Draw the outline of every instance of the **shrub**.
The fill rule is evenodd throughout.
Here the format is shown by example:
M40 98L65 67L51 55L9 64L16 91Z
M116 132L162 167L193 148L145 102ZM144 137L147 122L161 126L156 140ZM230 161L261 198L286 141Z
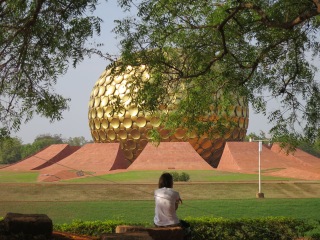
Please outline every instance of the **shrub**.
M314 228L310 231L306 233L306 236L310 237L308 239L316 240L320 240L320 220L310 220L310 223L313 227Z
M268 240L272 239L283 240L291 240L303 236L308 231L314 227L302 220L283 217L266 217L268 218L246 219L233 219L215 218L193 219L186 220L190 223L192 231L194 235L194 239L207 239L214 240L218 239L241 240Z
M190 218L184 219L191 225L192 239L199 240L214 240L218 239L239 240L268 240L272 239L283 240L290 240L299 238L317 227L319 227L302 220L283 217L268 217L266 218L260 218L250 219L252 218L238 219L212 218ZM100 236L104 233L114 233L117 225L128 225L147 226L150 224L131 223L120 221L100 221L86 222L78 220L70 224L54 225L54 229L58 231L67 232L84 235L95 236ZM313 240L319 239L316 233L311 236Z
M172 176L173 177L173 181L177 182L178 180L179 182L179 173L177 172L170 172L170 173Z
M101 234L108 233L114 233L115 231L116 226L126 224L122 221L115 221L111 220L103 221L89 221L75 220L70 224L62 224L54 225L54 230L65 232L73 233L83 235L96 236L100 236Z
M189 174L188 174L184 172L182 172L179 177L179 181L185 181L185 182L189 181L190 177Z
M184 172L180 173L176 172L170 172L171 176L172 174L173 179L175 182L182 181L186 182L190 180L190 177L188 173Z

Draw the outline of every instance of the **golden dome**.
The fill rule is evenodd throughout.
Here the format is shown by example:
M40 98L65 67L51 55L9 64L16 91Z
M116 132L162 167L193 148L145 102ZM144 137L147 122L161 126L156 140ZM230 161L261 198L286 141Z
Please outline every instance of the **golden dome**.
M204 159L213 167L217 167L219 161L226 141L241 141L244 139L248 125L248 117L249 115L247 103L239 98L236 105L231 108L229 113L229 117L237 125L222 135L218 134L209 137L209 134L204 134L200 137L187 135L187 132L181 128L177 128L172 135L169 130L165 129L161 126L161 122L158 116L144 112L132 103L131 91L139 91L131 85L133 80L138 78L143 82L149 81L150 76L145 65L137 67L128 66L120 73L114 73L111 68L104 71L95 84L90 96L88 116L90 129L94 142L103 143L120 142L126 158L132 163L142 151L150 139L150 130L157 129L161 137L161 141L168 142L189 141L192 146L200 155ZM218 117L213 113L205 119L213 120ZM114 105L121 106L117 112Z

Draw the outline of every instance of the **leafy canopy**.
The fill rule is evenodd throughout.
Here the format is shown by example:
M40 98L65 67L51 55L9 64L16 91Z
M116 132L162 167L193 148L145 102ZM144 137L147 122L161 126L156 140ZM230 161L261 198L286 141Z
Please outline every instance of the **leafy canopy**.
M62 112L68 108L68 99L54 92L54 87L58 77L66 72L71 60L74 66L86 56L91 53L91 49L85 44L87 39L100 32L100 18L90 15L98 3L96 0L7 0L0 2L0 117L2 132L7 132L13 129L18 130L22 122L30 120L36 114L46 117L53 121L62 119Z
M255 111L266 115L274 127L270 131L274 139L289 141L303 136L312 141L320 138L320 106L319 79L315 79L316 68L312 63L319 55L320 0L172 0L118 0L120 6L129 11L136 7L137 15L117 21L117 25L114 30L121 38L121 60L124 65L132 65L147 64L154 76L150 84L143 88L137 100L140 105L151 110L164 104L170 104L170 100L166 97L168 93L165 89L179 90L178 88L184 87L182 102L168 121L179 124L187 119L196 122L203 113L208 111L208 93L216 94L219 90L224 97L215 100L217 105L225 105L226 99L231 99L234 94L246 97L252 105Z

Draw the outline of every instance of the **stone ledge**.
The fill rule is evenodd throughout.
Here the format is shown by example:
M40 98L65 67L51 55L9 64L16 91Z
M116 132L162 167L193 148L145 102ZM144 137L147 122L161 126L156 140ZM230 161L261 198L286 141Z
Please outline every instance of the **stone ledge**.
M29 214L11 213L7 213L3 221L4 230L6 234L22 234L35 236L38 235L42 235L46 237L50 237L52 235L53 227L52 221L47 215L43 214Z
M122 234L122 236L129 235L133 233L141 233L139 236L144 238L131 238L133 239L145 240L146 239L159 240L168 239L183 240L184 238L184 232L182 228L180 227L161 227L147 228L140 226L139 226L120 225L116 227L116 234ZM116 239L123 239L121 238L113 238ZM107 239L109 238L104 238Z
M145 232L133 232L119 233L107 234L103 234L100 239L101 240L152 240L154 239L150 236L149 236L148 232L144 231Z

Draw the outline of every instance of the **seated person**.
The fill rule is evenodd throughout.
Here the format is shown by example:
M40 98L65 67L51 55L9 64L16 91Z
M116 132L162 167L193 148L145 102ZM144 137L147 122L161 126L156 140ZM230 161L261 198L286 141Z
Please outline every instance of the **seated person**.
M173 176L169 173L164 173L160 176L158 185L159 189L155 190L154 194L155 200L155 210L154 223L156 227L170 227L179 226L183 228L184 234L184 239L191 239L191 235L190 224L185 221L178 219L176 212L179 204L182 204L182 201L178 192L173 189Z
M180 221L177 216L176 211L178 208L179 203L182 203L179 193L173 189L173 176L169 173L164 173L160 176L158 185L159 189L155 190L154 194L155 200L155 211L154 222L155 226L160 227L176 226L180 226Z

